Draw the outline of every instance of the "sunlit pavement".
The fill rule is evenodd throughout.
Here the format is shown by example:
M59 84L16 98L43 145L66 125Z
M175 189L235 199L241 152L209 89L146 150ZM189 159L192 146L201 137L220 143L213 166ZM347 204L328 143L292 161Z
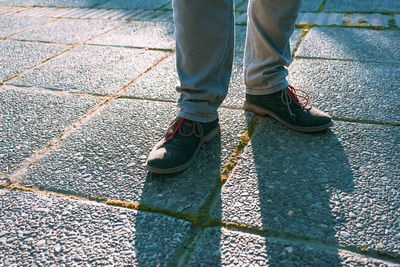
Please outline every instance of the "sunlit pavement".
M222 134L200 151L196 164L180 174L167 176L151 175L144 168L144 163L151 148L177 113L176 98L175 44L171 2L167 0L138 1L130 0L0 0L0 266L88 266L95 265L180 266L400 266L400 2L396 0L367 1L324 0L304 1L290 43L293 55L289 79L292 85L310 92L311 104L333 115L335 127L317 135L292 132L269 118L261 118L241 110L244 93L242 64L246 24L247 1L236 1L236 37L235 57L230 91L220 111Z

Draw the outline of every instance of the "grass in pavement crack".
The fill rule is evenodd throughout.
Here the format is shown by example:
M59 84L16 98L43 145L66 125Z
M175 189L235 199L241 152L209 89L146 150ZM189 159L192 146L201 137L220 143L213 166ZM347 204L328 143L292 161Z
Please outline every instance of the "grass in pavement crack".
M333 120L356 123L367 124L385 125L396 126L400 126L400 122L391 122L379 121L360 119L355 119L343 117L332 117Z
M324 8L326 4L327 0L324 0L319 7L317 11L317 12L321 12Z
M395 262L400 262L400 256L389 252L383 251L372 250L364 247L350 246L346 245L341 245L335 242L324 241L306 236L293 234L289 232L281 232L245 224L233 222L222 221L218 219L211 219L214 221L214 225L209 226L222 226L228 230L241 232L253 234L261 236L268 238L275 238L293 242L297 242L306 243L313 245L343 250L382 260L394 261Z
M239 156L243 153L244 149L248 143L256 128L260 125L264 118L258 116L254 116L250 122L245 132L241 135L235 148L228 161L222 171L219 177L207 198L204 203L199 210L199 214L200 218L205 218L204 223L208 223L208 214L211 209L212 211L212 204L215 200L220 191L222 186L226 182L233 170L236 166L238 164L238 160Z

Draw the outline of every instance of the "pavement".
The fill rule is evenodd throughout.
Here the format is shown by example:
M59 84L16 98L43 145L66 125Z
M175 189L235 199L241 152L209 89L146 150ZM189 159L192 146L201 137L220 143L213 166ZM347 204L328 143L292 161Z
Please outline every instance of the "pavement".
M400 266L400 2L396 0L304 0L291 41L293 60L289 67L291 84L310 92L311 104L333 115L335 126L323 133L307 134L291 131L269 118L261 118L242 109L244 93L242 63L246 24L246 0L236 0L236 41L234 67L229 94L220 110L222 134L200 151L196 164L178 175L161 176L148 173L143 165L151 148L177 113L175 102L177 98L172 8L169 0L136 1L129 0L0 0L0 266L7 266L294 266Z

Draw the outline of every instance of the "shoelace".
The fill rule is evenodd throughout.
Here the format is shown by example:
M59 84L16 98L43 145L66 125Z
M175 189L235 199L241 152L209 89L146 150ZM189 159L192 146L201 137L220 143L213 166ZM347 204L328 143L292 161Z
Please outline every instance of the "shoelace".
M179 133L181 136L188 137L194 134L196 137L200 137L202 142L203 146L205 146L205 142L203 134L203 129L200 123L191 121L186 123L184 118L178 117L166 131L164 135L165 140L168 141L172 140L176 133ZM183 124L190 126L192 126L192 130L191 132L187 134L183 133L181 128ZM199 133L196 133L196 128L198 129Z
M282 91L281 99L284 104L286 105L291 116L293 117L297 116L291 111L290 105L292 102L294 103L301 108L302 108L306 107L309 101L309 95L304 91L300 89L297 89L291 86L290 85L287 89ZM301 94L297 93L300 92Z

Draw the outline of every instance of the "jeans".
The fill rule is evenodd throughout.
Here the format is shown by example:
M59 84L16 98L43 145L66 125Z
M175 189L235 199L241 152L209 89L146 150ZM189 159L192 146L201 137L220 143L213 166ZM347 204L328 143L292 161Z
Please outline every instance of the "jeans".
M227 95L231 74L234 49L234 11L233 0L173 0L173 10L175 27L177 68L179 79L179 83L176 88L180 95L178 100L179 116L184 118L201 122L210 122L218 118L218 108ZM248 16L244 63L244 81L247 94L258 95L270 94L282 90L289 85L286 79L288 72L286 66L291 62L289 39L293 31L296 18L301 4L301 0L249 0Z

